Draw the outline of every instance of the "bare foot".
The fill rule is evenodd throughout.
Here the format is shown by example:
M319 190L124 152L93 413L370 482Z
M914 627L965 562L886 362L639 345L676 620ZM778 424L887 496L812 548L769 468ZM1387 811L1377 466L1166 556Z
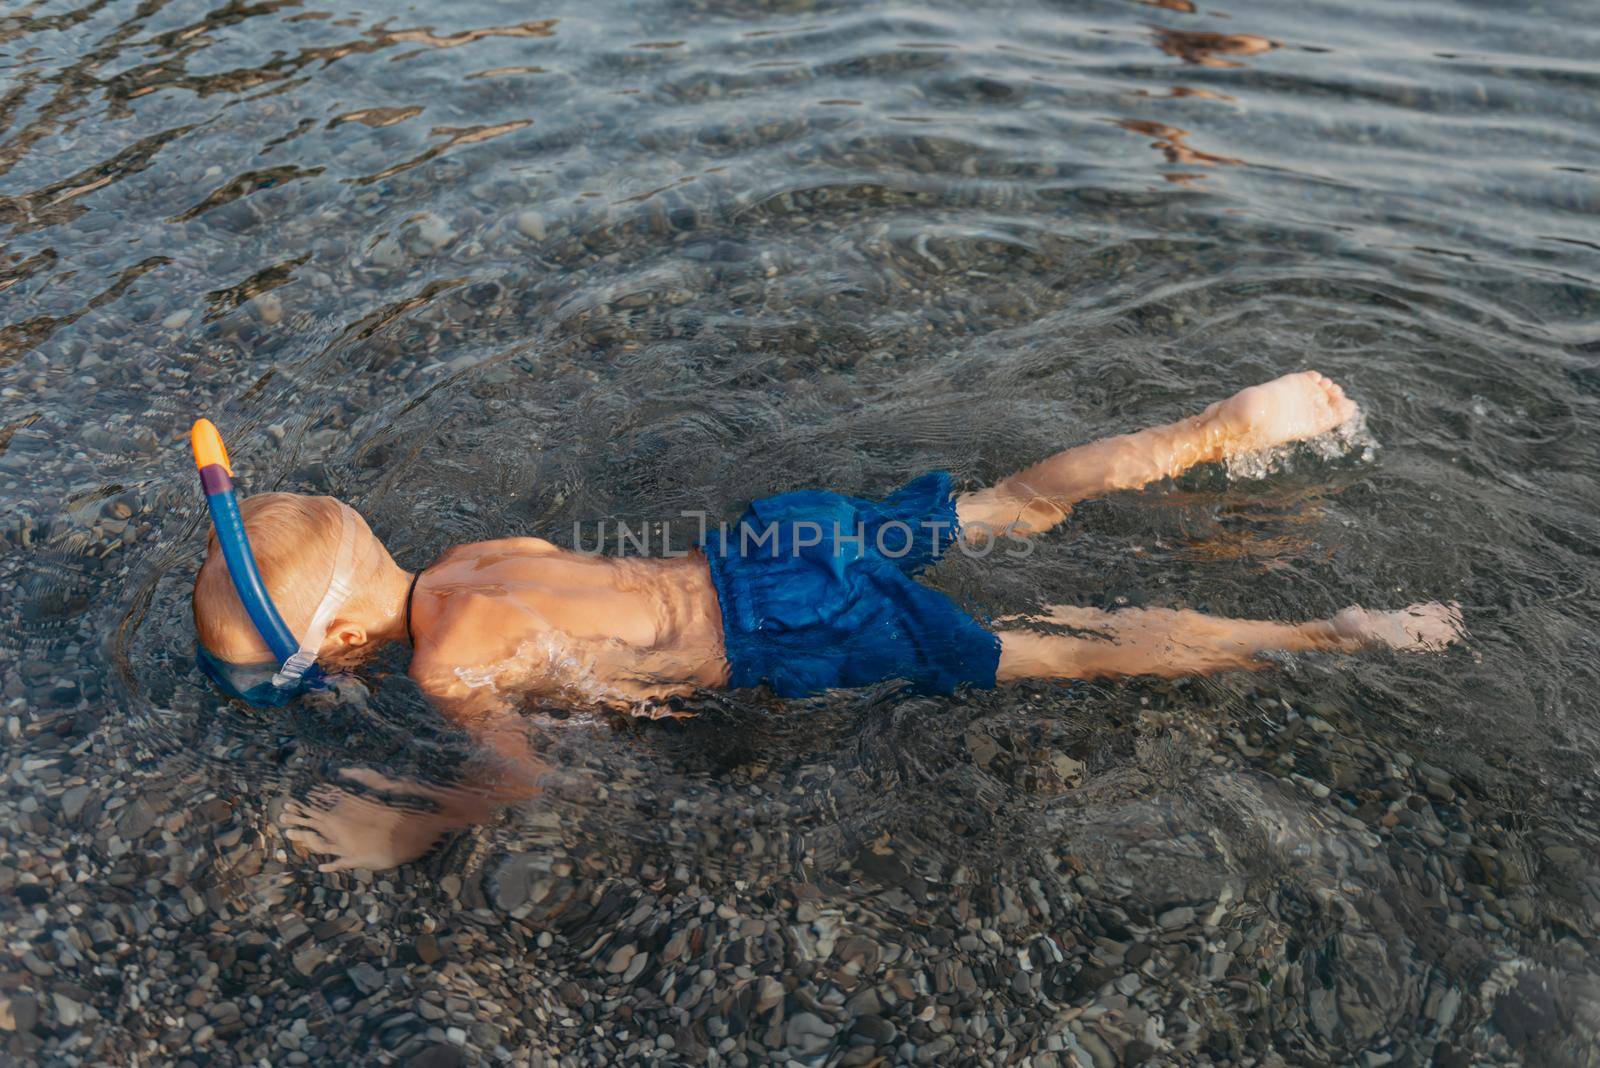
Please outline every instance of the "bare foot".
M1371 611L1355 606L1345 609L1333 617L1332 624L1340 637L1366 645L1384 645L1403 651L1440 651L1461 638L1464 632L1459 604L1418 603L1397 611Z
M1235 395L1208 408L1202 416L1222 431L1226 438L1224 449L1229 454L1254 451L1281 444L1309 439L1332 430L1355 418L1360 410L1336 383L1316 371L1307 371L1284 376L1262 385L1246 388Z

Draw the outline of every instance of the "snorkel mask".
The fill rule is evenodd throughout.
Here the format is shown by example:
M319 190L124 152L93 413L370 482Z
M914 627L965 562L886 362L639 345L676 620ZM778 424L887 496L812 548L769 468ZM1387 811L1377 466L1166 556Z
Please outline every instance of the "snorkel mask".
M250 547L233 484L231 466L219 432L209 419L197 419L191 431L191 445L217 538L235 590L253 625L273 655L276 665L238 665L218 659L197 642L197 661L203 672L231 695L255 705L282 706L308 689L327 687L331 679L316 666L318 652L336 613L349 600L358 528L351 509L340 503L341 537L328 584L303 637L298 641L281 618L266 589Z

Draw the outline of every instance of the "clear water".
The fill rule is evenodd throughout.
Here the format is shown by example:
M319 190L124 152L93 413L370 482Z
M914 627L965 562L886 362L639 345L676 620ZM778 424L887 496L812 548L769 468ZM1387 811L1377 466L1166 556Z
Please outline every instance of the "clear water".
M1170 909L1193 906L1188 969L1145 977L1150 1031L1125 1059L1593 1063L1600 1001L1600 435L1600 23L1588 3L1163 3L459 2L443 4L112 2L19 4L0 15L0 646L7 779L0 881L54 885L79 916L6 897L6 949L55 962L42 990L35 1032L0 1035L28 1057L90 1056L47 993L69 978L101 1015L108 1059L176 1057L130 991L179 982L195 957L75 966L52 931L108 908L147 908L168 940L249 941L368 892L380 912L345 967L480 894L479 937L552 974L593 977L580 954L621 920L516 901L511 872L559 873L573 895L730 902L775 910L802 893L884 942L959 936L965 916L1034 954L1033 984L979 969L1021 1054L1060 1050L1061 1010L1104 1001L1095 940L1141 940ZM223 702L194 669L187 599L206 529L183 434L199 413L224 426L245 487L334 493L357 506L407 567L458 541L527 532L570 544L574 523L737 511L749 498L810 484L872 494L936 466L974 486L1060 447L1187 413L1244 385L1307 366L1332 375L1365 407L1379 448L1368 456L1290 455L1273 472L1202 470L1149 493L1091 503L1022 565L959 560L937 580L974 606L1013 612L1043 601L1176 606L1285 619L1441 597L1464 604L1470 648L1442 657L1307 657L1202 682L1030 687L944 701L862 693L788 706L743 695L709 702L683 725L530 715L557 760L550 798L381 881L318 874L271 830L276 805L350 764L448 777L463 751L409 684L398 653L373 668L367 700L257 714ZM300 1011L286 997L214 1044L267 1042ZM331 1029L319 1051L367 1057L395 1037ZM577 1042L531 1015L497 1041ZM66 788L88 788L81 812L61 813ZM753 971L784 975L781 952Z

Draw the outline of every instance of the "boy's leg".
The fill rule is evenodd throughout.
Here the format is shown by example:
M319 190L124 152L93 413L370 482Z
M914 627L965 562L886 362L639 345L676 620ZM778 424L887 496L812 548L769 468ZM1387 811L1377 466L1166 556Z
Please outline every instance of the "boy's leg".
M1246 389L1192 417L1168 425L1103 440L1066 450L1004 479L992 487L959 496L956 509L963 527L975 534L1006 530L1025 536L1041 532L1063 520L1077 501L1115 491L1138 488L1196 465L1313 437L1336 428L1357 416L1358 408L1335 383L1315 371L1306 371Z
M1001 652L996 681L1013 681L1025 678L1098 678L1146 675L1169 677L1267 666L1259 654L1271 651L1353 650L1380 647L1422 651L1443 649L1461 636L1461 619L1458 607L1426 602L1386 613L1350 607L1330 619L1297 624L1217 618L1190 611L1159 609L1128 609L1110 612L1066 606L1053 607L1032 622L1055 624L1070 631L1063 634L1024 629L1000 630Z

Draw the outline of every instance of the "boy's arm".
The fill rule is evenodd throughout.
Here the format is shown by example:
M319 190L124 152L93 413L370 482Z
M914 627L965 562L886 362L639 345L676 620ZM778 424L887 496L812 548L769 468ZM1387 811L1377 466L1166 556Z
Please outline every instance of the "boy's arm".
M469 765L467 786L481 796L501 805L538 796L541 791L539 780L548 766L532 747L527 722L516 706L491 686L468 688L459 683L435 688L424 681L422 687L445 717L468 734L480 748L480 754Z
M482 748L460 785L445 787L391 778L370 769L344 768L340 776L365 788L361 794L337 787L322 787L307 803L291 802L283 816L286 837L313 852L333 855L318 867L323 872L359 868L382 871L421 857L443 834L488 821L500 806L536 796L541 789L537 781L547 765L534 753L523 718L490 687L468 688L456 682L432 687L419 680L446 717L468 732Z

